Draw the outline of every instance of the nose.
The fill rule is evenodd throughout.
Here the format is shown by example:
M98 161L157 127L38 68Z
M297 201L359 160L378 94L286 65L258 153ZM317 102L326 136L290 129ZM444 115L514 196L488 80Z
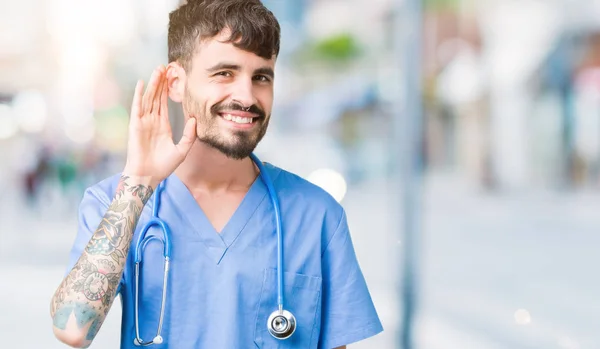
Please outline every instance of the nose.
M241 104L245 108L251 107L251 106L256 104L257 100L254 96L253 86L252 81L238 80L232 87L233 89L231 94L231 98Z

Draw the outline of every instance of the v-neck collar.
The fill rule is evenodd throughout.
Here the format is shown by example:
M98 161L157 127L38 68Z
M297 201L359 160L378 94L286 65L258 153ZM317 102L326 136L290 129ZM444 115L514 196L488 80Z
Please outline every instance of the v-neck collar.
M259 206L262 200L264 200L268 193L260 175L258 175L241 202L220 233L217 232L191 193L182 181L174 174L168 177L166 185L169 191L173 195L172 199L189 226L198 236L205 245L209 254L216 264L219 264L228 249L238 237Z

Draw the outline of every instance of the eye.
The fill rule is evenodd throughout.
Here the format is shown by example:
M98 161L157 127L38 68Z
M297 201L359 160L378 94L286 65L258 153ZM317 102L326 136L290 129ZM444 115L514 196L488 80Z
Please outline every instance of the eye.
M232 76L231 72L227 71L222 71L215 74L215 76L231 77Z
M265 75L258 75L254 77L254 80L261 82L269 82L271 81L270 77L269 77Z

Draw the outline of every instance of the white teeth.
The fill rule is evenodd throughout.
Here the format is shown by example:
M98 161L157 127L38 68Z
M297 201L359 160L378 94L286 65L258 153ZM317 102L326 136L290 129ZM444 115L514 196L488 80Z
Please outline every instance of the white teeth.
M252 123L253 118L247 118L238 116L234 116L230 114L224 114L223 117L226 120L231 121L242 124Z

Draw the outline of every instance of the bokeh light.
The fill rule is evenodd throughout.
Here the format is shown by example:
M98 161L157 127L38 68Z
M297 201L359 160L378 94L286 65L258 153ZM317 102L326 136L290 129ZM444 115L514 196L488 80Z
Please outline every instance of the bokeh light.
M520 325L529 325L532 321L530 313L526 310L524 309L519 309L514 313L515 322Z
M12 137L17 134L18 130L18 124L14 114L13 109L9 105L5 104L0 104L0 139L7 139Z
M330 169L319 169L314 171L308 175L307 180L318 186L322 188L326 191L333 196L336 201L341 202L346 194L347 189L347 185L346 181L342 175L338 172L334 170Z
M33 133L38 133L43 131L46 125L47 119L47 106L43 93L36 91L25 91L16 95L12 103L15 116L18 121L20 127L24 132Z

